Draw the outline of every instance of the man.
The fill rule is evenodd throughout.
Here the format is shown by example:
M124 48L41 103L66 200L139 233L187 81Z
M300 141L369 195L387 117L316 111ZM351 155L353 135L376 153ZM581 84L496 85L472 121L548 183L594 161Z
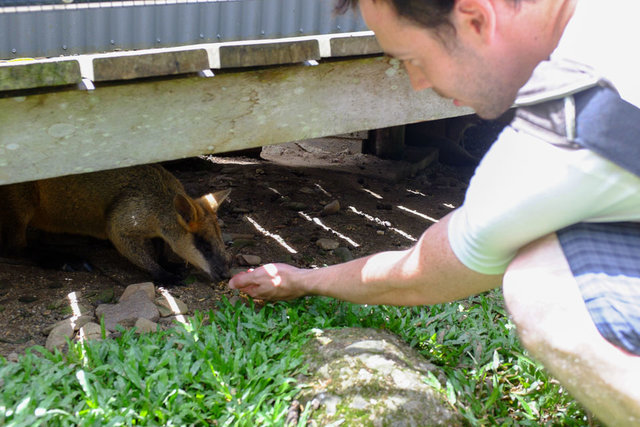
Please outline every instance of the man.
M631 143L640 133L640 89L632 49L624 50L623 44L634 39L638 7L624 1L566 0L359 0L360 11L385 51L403 62L414 90L430 88L459 105L471 106L482 118L496 118L515 103L519 108L513 123L505 129L482 161L470 183L463 205L426 230L416 245L408 250L385 252L321 269L307 270L274 263L234 276L229 285L259 299L285 300L307 295L324 295L358 303L404 305L431 304L452 301L502 285L506 302L524 345L592 412L611 425L640 424L640 225L640 145ZM358 5L357 0L339 0L338 9Z

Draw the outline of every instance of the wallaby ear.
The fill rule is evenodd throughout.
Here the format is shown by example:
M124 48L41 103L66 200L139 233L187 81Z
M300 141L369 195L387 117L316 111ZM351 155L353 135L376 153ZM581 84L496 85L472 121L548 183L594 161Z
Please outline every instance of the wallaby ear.
M189 230L194 222L198 220L198 215L197 210L192 201L186 196L181 194L177 194L174 198L174 206L178 214L178 220L182 226Z
M227 190L222 190L214 193L210 193L205 195L200 198L206 205L210 206L213 211L217 211L222 202L227 198L231 191L231 189L225 189Z

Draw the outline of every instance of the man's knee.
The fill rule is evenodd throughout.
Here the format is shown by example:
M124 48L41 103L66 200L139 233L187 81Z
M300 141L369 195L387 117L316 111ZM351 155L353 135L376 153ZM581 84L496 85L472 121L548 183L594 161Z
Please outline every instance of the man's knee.
M575 282L555 235L549 235L523 248L508 268L503 280L503 292L507 308L518 331L522 342L534 355L551 347L572 351L574 346L579 345L580 338L576 332L561 326L569 325L579 317L583 320L587 320L581 310L574 311L575 306L567 307L566 301L581 302Z
M506 305L524 346L538 360L582 403L602 420L613 425L633 425L640 422L640 391L637 386L640 376L640 357L630 355L605 340L596 328L587 309L555 234L541 239L522 249L509 267L504 277L503 291Z

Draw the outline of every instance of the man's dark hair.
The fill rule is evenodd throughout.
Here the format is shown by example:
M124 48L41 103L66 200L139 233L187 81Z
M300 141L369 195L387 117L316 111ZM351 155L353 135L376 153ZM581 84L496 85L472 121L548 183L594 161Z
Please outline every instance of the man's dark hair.
M386 1L393 7L399 16L412 22L422 27L430 29L440 29L444 27L451 27L449 16L455 4L455 0L373 0L376 1ZM349 10L358 6L358 0L336 0L334 9L336 13L342 14Z
M455 0L372 0L374 1L387 2L395 11L400 17L420 26L429 29L435 29L437 34L443 29L455 30L449 18L455 4ZM356 9L358 5L358 0L335 0L334 12L341 15L350 9ZM523 0L510 0L514 7L518 7Z

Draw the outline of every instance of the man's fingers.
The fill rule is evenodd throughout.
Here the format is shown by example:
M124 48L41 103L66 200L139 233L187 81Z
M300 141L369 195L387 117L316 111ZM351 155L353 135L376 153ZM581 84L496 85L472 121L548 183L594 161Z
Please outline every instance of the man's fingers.
M252 284L251 277L255 269L250 269L239 273L232 277L229 282L229 287L233 289L242 289Z

